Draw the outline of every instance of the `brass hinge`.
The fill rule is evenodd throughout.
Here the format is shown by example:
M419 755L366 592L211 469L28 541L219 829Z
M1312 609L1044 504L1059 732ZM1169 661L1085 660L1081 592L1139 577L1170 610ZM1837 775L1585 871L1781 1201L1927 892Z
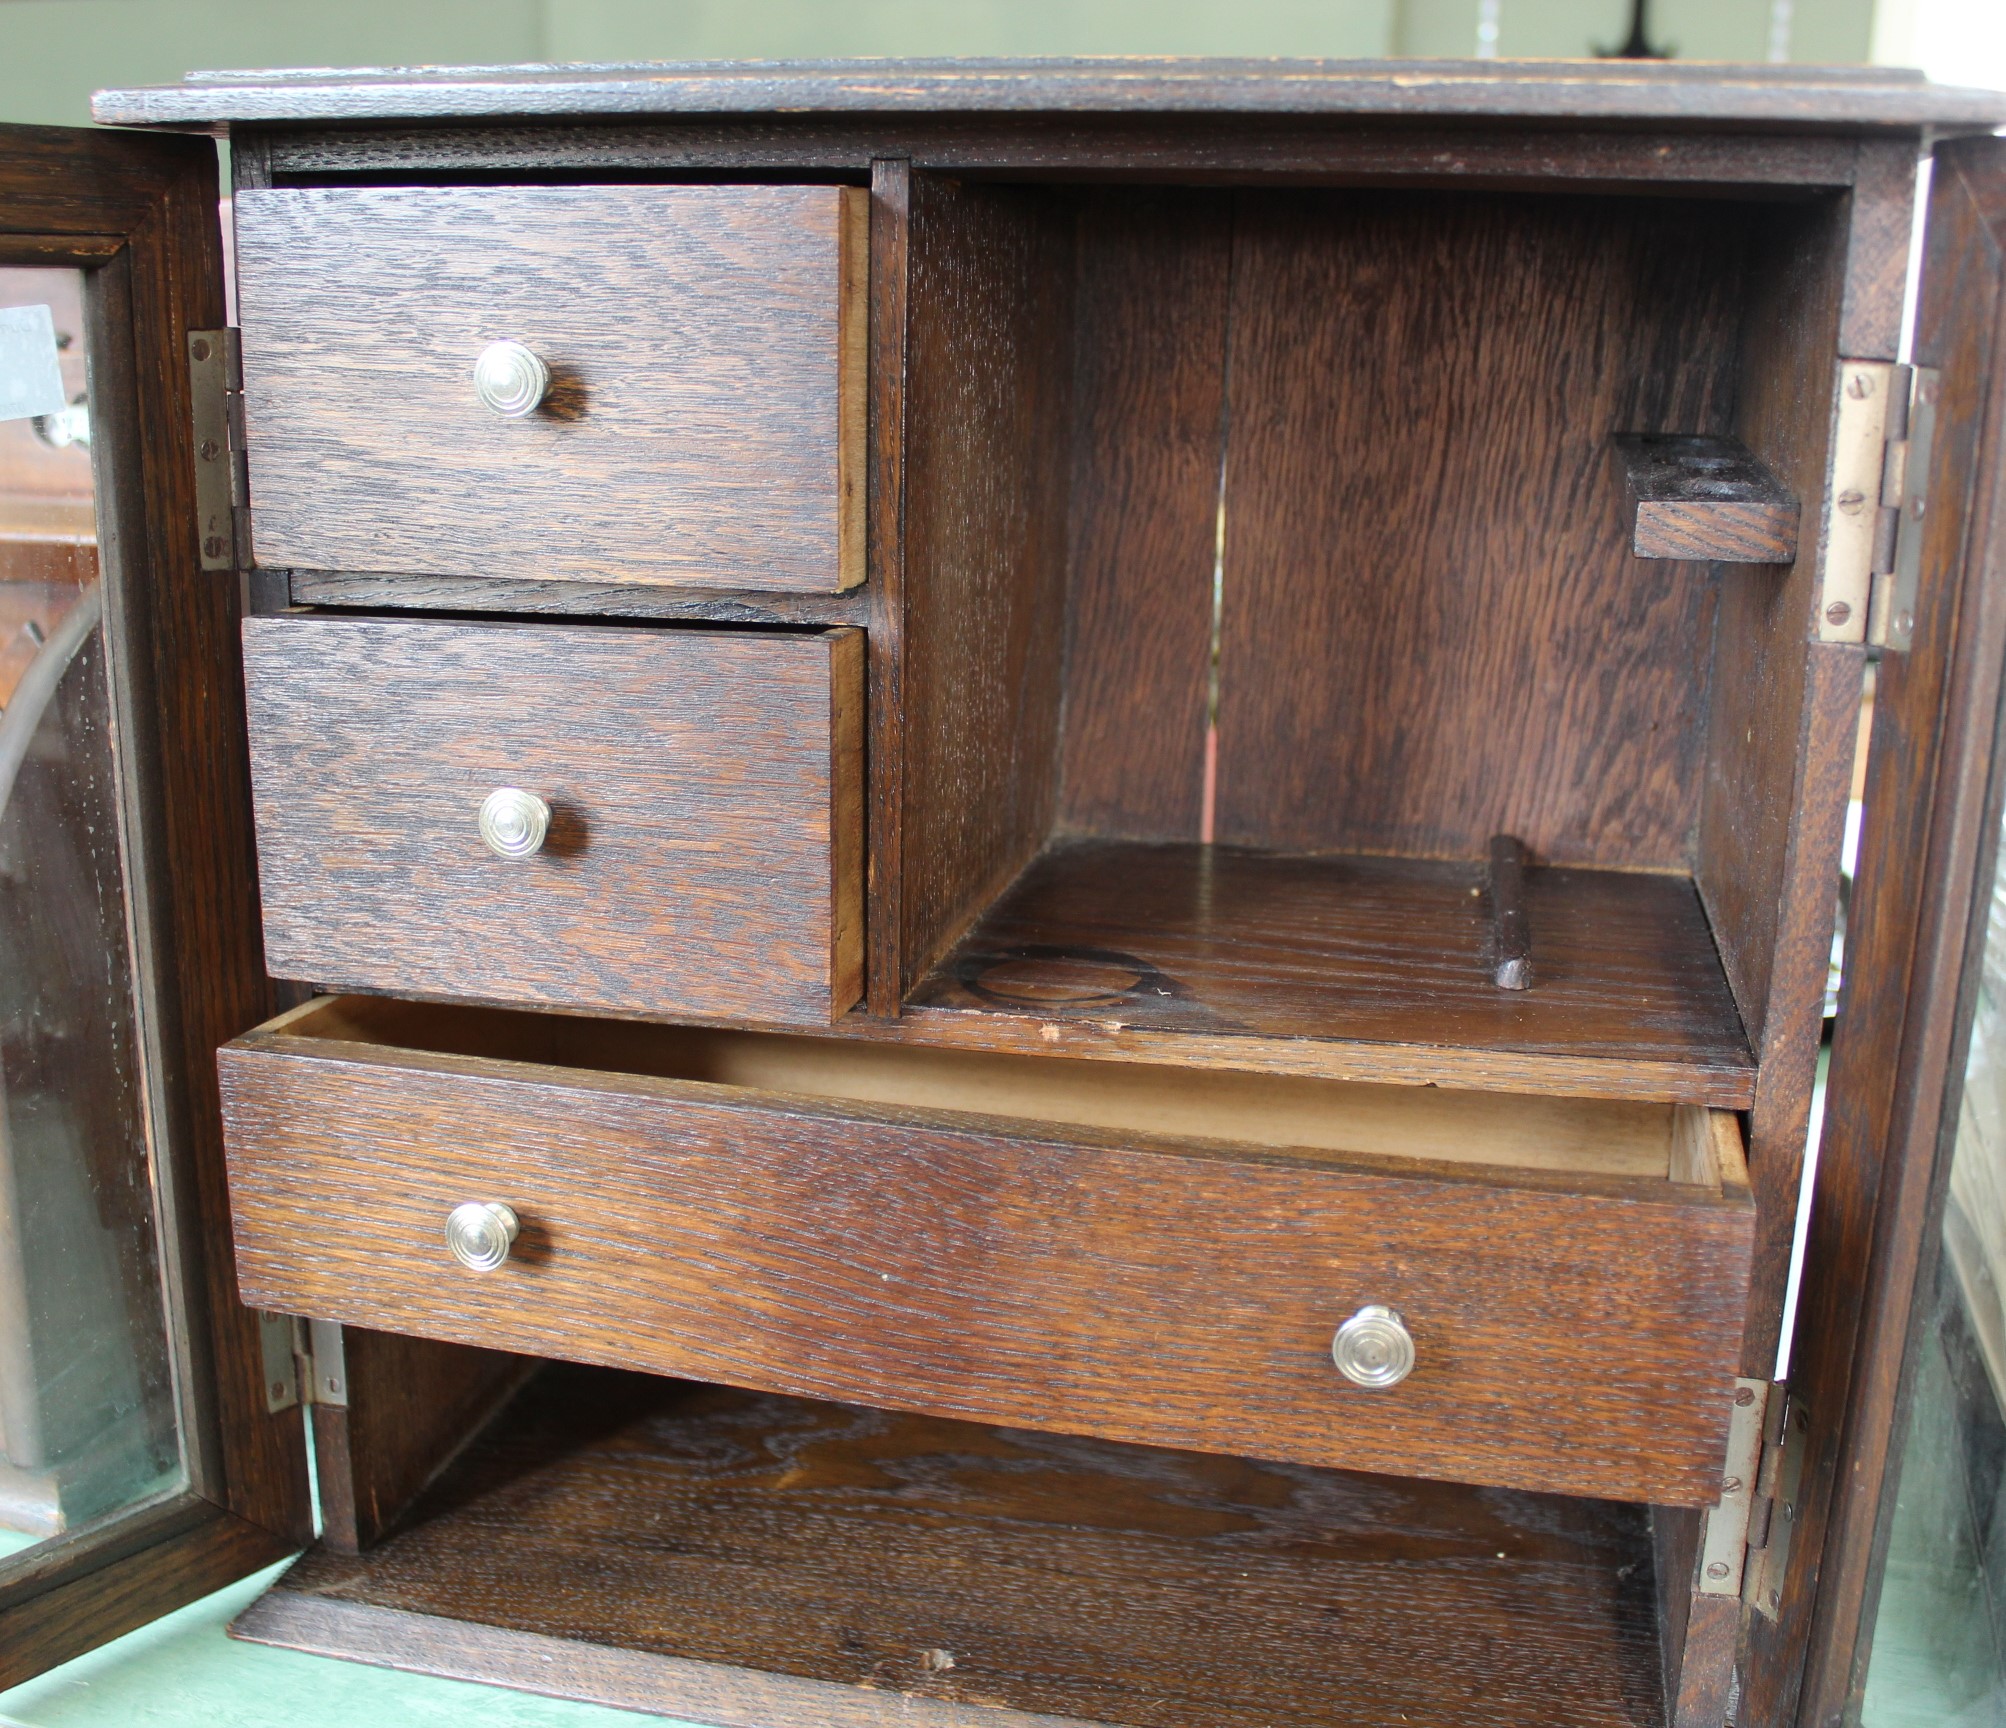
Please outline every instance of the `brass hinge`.
M1773 1620L1779 1615L1788 1563L1801 1510L1803 1472L1808 1440L1808 1419L1801 1402L1779 1386L1772 1393L1770 1412L1764 1423L1763 1447L1756 1492L1756 1517L1751 1519L1742 1595L1746 1606Z
M1773 1619L1777 1612L1797 1518L1806 1425L1802 1410L1782 1385L1744 1378L1736 1380L1730 1410L1728 1445L1719 1503L1706 1514L1695 1586L1699 1594L1742 1597L1745 1605Z
M1823 574L1816 621L1819 640L1870 644L1905 652L1912 638L1920 574L1921 535L1938 385L1937 371L1892 363L1842 360L1834 421L1830 506L1825 524Z
M340 1324L259 1312L260 1336L267 1411L274 1414L301 1404L345 1407L348 1401L343 1334Z
M243 427L242 366L237 329L189 331L187 338L194 428L196 493L200 566L205 572L244 569L250 565L248 483Z

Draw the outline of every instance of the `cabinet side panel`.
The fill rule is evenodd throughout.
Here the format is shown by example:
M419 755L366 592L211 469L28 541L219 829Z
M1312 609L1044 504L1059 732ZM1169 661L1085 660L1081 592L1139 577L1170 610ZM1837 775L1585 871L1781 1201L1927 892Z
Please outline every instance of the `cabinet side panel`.
M1071 352L1071 228L1069 212L1049 196L915 175L911 182L908 271L904 562L902 896L903 974L907 986L1036 851L1050 829L1055 801L1063 616Z
M1807 525L1792 566L1754 569L1724 583L1712 659L1709 726L1695 874L1731 986L1761 1065L1758 1095L1749 1123L1749 1166L1759 1211L1758 1246L1742 1372L1766 1380L1774 1369L1825 991L1863 666L1859 647L1812 641L1821 549L1818 528L1825 486L1841 309L1848 267L1846 205L1837 200L1775 213L1755 242L1742 340L1736 433L1799 497Z

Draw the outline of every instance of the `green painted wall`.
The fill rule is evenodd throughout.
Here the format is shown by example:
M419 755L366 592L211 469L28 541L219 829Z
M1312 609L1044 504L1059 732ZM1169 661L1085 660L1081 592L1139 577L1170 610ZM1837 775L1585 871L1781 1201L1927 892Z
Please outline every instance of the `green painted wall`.
M105 85L172 81L199 68L592 59L995 54L1153 54L1355 56L1463 56L1475 48L1477 0L337 0L0 0L0 121L82 123L91 90ZM1506 55L1577 56L1621 38L1627 0L1502 0L1500 48ZM1656 33L1687 58L1761 59L1766 54L1770 6L1763 0L1655 0ZM1793 59L1862 61L1868 54L1874 0L1794 0Z

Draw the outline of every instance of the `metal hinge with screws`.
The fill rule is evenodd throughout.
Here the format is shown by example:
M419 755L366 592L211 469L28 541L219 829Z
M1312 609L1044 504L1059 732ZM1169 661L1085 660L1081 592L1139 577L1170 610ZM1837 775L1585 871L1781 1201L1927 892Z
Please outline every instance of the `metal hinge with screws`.
M1937 370L1889 362L1842 361L1835 414L1830 508L1825 523L1823 577L1816 624L1820 641L1866 643L1905 652L1912 642L1920 584L1922 538L1939 381Z
M1730 1408L1729 1440L1719 1503L1707 1513L1695 1586L1701 1595L1741 1595L1746 1605L1773 1619L1780 1604L1784 1574L1797 1515L1806 1422L1783 1386L1745 1378L1736 1380Z
M339 1407L348 1405L343 1328L337 1323L260 1312L259 1317L267 1412L275 1414L303 1403Z
M230 571L249 567L248 483L243 426L242 365L237 329L189 331L187 338L194 429L196 498L199 526L199 566L205 571Z

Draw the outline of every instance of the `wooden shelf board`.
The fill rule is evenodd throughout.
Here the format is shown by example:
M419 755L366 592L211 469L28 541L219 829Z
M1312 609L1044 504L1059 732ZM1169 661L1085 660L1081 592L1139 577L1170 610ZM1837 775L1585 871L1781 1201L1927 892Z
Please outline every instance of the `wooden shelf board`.
M913 991L897 1036L920 1042L1500 1090L1657 1099L1737 1109L1751 1105L1757 1070L1699 898L1688 878L1673 875L1558 868L1528 869L1524 885L1536 980L1531 990L1499 990L1491 978L1484 864L1262 852L1239 848L1091 841L1061 841L1040 857Z
M313 1550L232 1629L254 1640L724 1725L959 1728L1106 1723L1132 1728L1357 1728L1407 1720L1445 1728L1659 1723L1662 1719L1650 1543L1643 1509L1203 1456L551 1366L428 1493L405 1530L362 1557Z

